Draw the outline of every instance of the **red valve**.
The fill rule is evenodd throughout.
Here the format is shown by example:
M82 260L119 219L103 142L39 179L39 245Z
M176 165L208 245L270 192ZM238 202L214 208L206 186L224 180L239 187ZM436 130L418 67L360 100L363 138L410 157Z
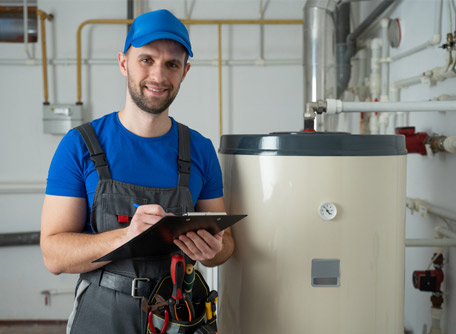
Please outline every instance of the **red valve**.
M402 127L394 129L396 134L404 135L406 142L406 146L408 153L418 153L422 155L427 155L427 153L425 145L429 136L426 132L421 132L415 133L415 127Z
M443 282L444 276L443 271L438 268L433 270L417 271L413 271L413 281L414 287L421 291L436 292L440 292L441 283Z

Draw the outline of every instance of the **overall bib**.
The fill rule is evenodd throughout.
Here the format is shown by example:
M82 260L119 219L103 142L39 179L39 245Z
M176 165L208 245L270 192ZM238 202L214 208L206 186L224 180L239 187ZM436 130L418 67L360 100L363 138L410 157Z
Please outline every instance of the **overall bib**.
M106 334L117 333L122 334L145 333L147 320L147 313L143 311L141 305L142 297L148 298L157 282L164 275L169 273L170 267L171 254L164 256L148 257L115 261L108 264L102 268L80 275L73 313L70 317L67 332L73 334ZM91 224L95 234L128 226L136 210L134 203L141 204L159 204L168 212L178 215L194 211L191 193L189 188L190 170L190 133L187 127L178 123L179 145L178 168L178 186L171 188L157 188L140 186L112 180L105 154L100 146L93 128L89 122L77 128L83 138L99 176L91 213Z

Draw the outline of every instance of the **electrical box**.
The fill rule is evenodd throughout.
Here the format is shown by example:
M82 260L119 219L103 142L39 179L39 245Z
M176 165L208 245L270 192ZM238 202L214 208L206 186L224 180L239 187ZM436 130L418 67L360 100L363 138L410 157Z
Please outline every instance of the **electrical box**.
M44 133L51 134L65 134L71 129L82 124L83 122L82 116L83 114L83 109L82 105L72 104L63 104L59 105L43 105L43 129Z

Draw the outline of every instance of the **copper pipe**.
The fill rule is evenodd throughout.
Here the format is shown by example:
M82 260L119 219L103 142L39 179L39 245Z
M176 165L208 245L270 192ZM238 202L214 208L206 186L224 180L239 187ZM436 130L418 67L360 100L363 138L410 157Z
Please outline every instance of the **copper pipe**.
M193 24L206 25L218 25L218 49L219 85L219 132L221 135L223 131L222 116L222 63L221 40L221 25L293 25L302 24L302 20L180 20L185 25ZM77 30L77 104L82 104L81 97L81 31L84 26L90 24L132 24L134 20L121 20L99 19L92 20L86 20L80 24Z
M77 100L76 104L82 104L81 97L81 40L81 33L82 29L85 25L92 24L132 24L133 20L118 20L98 19L91 20L86 20L80 24L77 30L77 51L76 49L77 55Z
M43 76L44 103L45 105L49 104L48 97L49 99L48 88L47 62L46 41L45 21L47 18L50 22L54 19L52 14L48 14L43 11L39 9L35 12L40 18L41 41L42 60Z

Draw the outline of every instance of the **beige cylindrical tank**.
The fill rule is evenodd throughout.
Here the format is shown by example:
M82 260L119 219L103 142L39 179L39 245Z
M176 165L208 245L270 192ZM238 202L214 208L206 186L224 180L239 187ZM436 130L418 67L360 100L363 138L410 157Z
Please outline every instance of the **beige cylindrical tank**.
M332 133L280 133L267 135L234 135L222 136L219 154L224 176L226 205L230 213L249 216L232 227L237 249L231 259L220 267L220 296L219 329L224 334L288 333L297 334L403 334L404 257L406 148L403 136L369 136Z

